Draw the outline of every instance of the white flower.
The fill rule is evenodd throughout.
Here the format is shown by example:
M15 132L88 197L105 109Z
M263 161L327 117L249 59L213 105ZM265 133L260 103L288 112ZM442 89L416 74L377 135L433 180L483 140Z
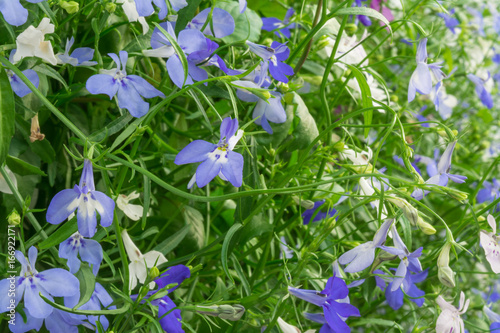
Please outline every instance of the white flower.
M116 201L118 207L124 212L126 216L135 221L139 220L144 215L144 209L142 205L129 204L129 201L139 198L140 194L135 191L127 196L123 195L124 194L119 195Z
M37 28L31 25L17 37L16 41L17 47L16 54L15 52L13 59L15 63L26 57L38 57L48 62L53 65L56 65L58 61L54 54L52 46L50 41L45 41L45 34L52 33L54 32L54 25L50 23L50 18L43 18Z
M277 322L279 326L283 333L301 333L301 331L296 327L287 323L280 317L279 316Z
M436 301L440 307L442 311L437 320L436 325L436 333L463 333L465 332L463 320L461 319L460 315L466 312L470 302L470 300L465 301L465 294L461 292L460 298L459 309L456 308L451 304L445 301L442 296L438 296Z
M487 261L490 263L492 269L496 274L500 273L500 247L498 243L498 237L496 234L496 221L492 215L488 215L487 220L493 232L488 232L484 230L480 230L480 243L483 248L484 249Z
M355 165L368 165L371 158L372 158L373 154L370 148L368 146L368 152L363 151L359 152L357 152L351 149L350 148L349 150L347 145L344 146L345 149L341 151L339 155L344 159L348 159Z
M144 283L147 277L149 269L155 266L158 266L168 261L163 254L157 251L151 251L143 255L132 241L125 229L122 232L123 243L128 256L131 261L129 265L129 289L132 290L137 286L137 279L140 283ZM152 282L148 285L150 289L154 288L156 282Z
M348 68L342 63L353 65L359 65L363 67L368 65L367 53L361 43L365 39L367 35L366 29L358 43L356 40L356 36L354 35L351 37L342 36L335 57L341 62L336 62L335 65L345 70ZM333 46L335 45L335 39L328 37L327 39L328 45L324 48L328 57L330 57L333 50ZM360 64L361 60L364 62Z
M130 23L131 22L139 22L142 26L143 30L143 34L147 33L149 29L149 26L144 17L140 16L137 10L136 5L134 0L117 0L118 5L119 4L123 4L122 7Z
M7 194L11 194L13 193L9 187L6 180L5 179L1 173L0 175L0 192L6 193ZM15 176L11 170L6 166L5 165L5 170L7 174L13 183L16 188L17 186L17 180Z

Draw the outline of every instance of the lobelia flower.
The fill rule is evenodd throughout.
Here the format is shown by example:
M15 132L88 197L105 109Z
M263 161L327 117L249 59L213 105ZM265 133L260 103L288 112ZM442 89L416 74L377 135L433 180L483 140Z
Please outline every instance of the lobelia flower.
M108 227L112 224L114 214L115 202L104 193L95 190L92 163L89 159L85 159L82 173L79 185L75 185L73 189L62 190L54 196L49 205L46 216L47 222L54 224L59 224L65 220L77 209L78 232L85 237L93 237L96 231L97 224L96 211L99 213L101 226Z
M407 275L409 275L409 271L413 272L418 273L422 271L422 267L420 262L418 258L420 257L422 253L423 247L418 248L418 249L411 253L409 251L399 235L396 229L393 224L391 231L395 246L396 247L390 247L382 245L381 248L385 251L394 255L397 255L401 260L396 272L393 280L391 284L391 291L395 291L400 288L400 287Z
M130 22L139 22L141 25L143 30L143 34L146 34L149 30L149 26L145 18L138 13L136 5L135 0L116 0L116 4L121 4L125 14Z
M410 301L414 302L417 306L421 307L425 301L424 297L425 292L416 287L415 283L423 282L427 277L428 273L428 269L414 275L409 272L405 277L401 285L395 290L393 290L392 286L394 282L394 278L383 276L385 277L375 276L376 284L381 290L385 292L386 299L389 305L393 310L397 310L402 307L404 300L404 293L410 297ZM376 270L372 273L376 274L385 275L381 270ZM386 279L389 280L389 284L386 289Z
M52 268L39 273L35 268L38 252L36 248L32 246L28 251L28 261L20 251L15 251L15 256L21 265L20 276L15 277L15 305L18 305L22 298L24 298L24 307L28 310L31 317L41 319L46 318L53 312L54 308L43 300L38 293L53 301L53 297L64 297L79 294L79 280L69 272L60 268ZM11 280L5 279L0 281L0 291L4 296L0 298L0 313L7 312L12 299L8 297Z
M352 305L343 301L348 295L348 289L346 284L343 279L335 276L335 274L329 278L324 290L320 294L315 290L307 290L290 287L288 287L289 293L301 299L323 308L324 318L332 332L339 333L350 332L350 328L345 322L346 318L352 316L360 316L359 310Z
M445 25L454 35L455 33L455 28L460 24L458 20L454 17L450 16L453 15L455 13L455 9L454 8L449 11L449 14L445 13L438 13L437 15L442 18L444 19Z
M450 174L452 154L455 147L457 141L452 141L454 142L449 143L445 151L441 157L437 166L437 173L430 178L424 183L429 184L443 186L447 186L449 179L456 183L464 183L467 178L466 176ZM418 200L423 199L424 195L427 195L430 191L426 190L424 191L421 189L417 189L412 193L412 197Z
M314 202L314 206L310 209L308 209L302 213L303 224L306 225L311 222L315 222L320 221L328 217L332 217L337 214L337 210L333 207L329 208L327 212L318 209L325 203L325 200L322 200ZM332 206L337 206L348 198L347 196L343 196ZM314 214L314 219L313 217Z
M0 174L0 192L2 192L8 194L13 194L12 190L11 190L2 174ZM9 166L5 166L5 170L8 176L14 185L16 188L17 186L17 180L14 174L8 167Z
M470 300L465 301L465 294L461 292L460 298L459 309L456 308L451 304L445 301L442 296L438 296L436 300L442 311L437 320L436 325L436 333L465 333L464 325L463 321L460 316L466 312L470 302Z
M447 94L442 81L439 81L431 92L431 98L442 119L447 120L452 114L454 107L458 105L458 101L456 97L452 95Z
M73 66L93 66L98 63L95 61L90 61L93 57L94 53L94 49L88 47L76 48L69 56L69 52L74 42L74 37L71 37L71 39L67 39L67 42L65 48L65 54L58 54L59 61L57 62L64 64L69 64Z
M103 307L110 310L116 309L116 306L110 306L114 301L106 290L100 283L96 282L94 291L91 296L90 300L78 308L78 310L88 310L99 311ZM107 318L103 315L98 316L94 315L87 315L89 316L72 314L71 315L74 319L81 320L88 320L96 328L98 320L103 327L106 332L109 326L109 322ZM65 306L72 308L78 304L80 296L76 295L71 297L65 297L64 302Z
M440 156L440 152L438 147L434 149L434 154L433 158L428 157L421 155L416 154L415 157L415 162L420 163L422 163L426 165L426 170L429 177L433 177L434 176L438 173L437 168L438 161Z
M82 260L93 266L93 273L96 277L103 258L102 246L95 240L83 238L79 232L77 232L59 245L59 257L68 260L67 264L72 274L77 273L80 268L81 262L77 256L79 254Z
M144 212L144 207L140 205L129 204L129 201L139 198L140 194L134 191L127 196L122 194L118 196L116 202L118 207L124 212L126 216L135 221L139 220L143 216Z
M152 3L153 3L160 9L157 17L161 20L165 19L168 13L168 8L165 0L135 0L137 11L139 15L144 17L152 15L154 13L154 9ZM186 0L169 0L170 4L175 11L179 11L181 9L187 6L188 4Z
M201 32L207 36L213 36L217 38L222 38L230 35L234 32L235 26L234 18L226 11L222 9L215 7L212 12L211 23L205 25L206 22L211 11L211 7L210 7L203 10L198 14L187 24L187 28L191 29L195 29L200 31L205 26L204 30Z
M31 89L12 71L6 68L7 75L13 91L15 94L22 98L28 94L31 93ZM39 78L37 74L33 69L27 69L22 72L37 89L39 85ZM9 58L9 62L14 63L14 55L17 49L13 49L10 54Z
M369 17L368 17L364 15L357 15L356 18L365 26L370 26L372 23ZM362 1L367 1L365 0L355 0L352 5L354 7L358 7L362 8L367 6L363 6Z
M198 166L195 174L188 184L188 188L191 188L195 181L199 188L202 188L218 175L224 180L228 180L233 186L238 187L242 185L244 159L242 155L232 150L243 135L243 130L238 130L238 120L228 117L223 120L220 129L220 139L217 145L203 140L196 140L187 145L176 157L174 163L178 165L192 163L203 162Z
M416 92L418 92L423 95L426 95L430 93L432 88L432 80L429 66L427 63L427 49L426 51L427 38L423 38L419 42L416 55L417 67L411 76L408 91L408 103L414 100Z
M19 0L0 0L0 10L6 22L11 25L18 26L22 25L27 22L28 14L28 10L21 5ZM27 2L32 3L40 3L46 0L26 0Z
M483 105L490 109L493 107L493 102L492 97L489 91L486 89L485 84L490 78L490 75L488 71L488 79L484 80L477 76L473 74L468 74L467 77L470 80L475 84L475 91L477 95L480 99Z
M484 313L485 313L491 322L490 329L491 332L500 332L500 315L494 312L485 305L483 308Z
M280 317L278 317L277 321L278 325L283 333L301 333L301 332L297 327L287 323Z
M393 15L391 10L386 6L383 6L381 9L381 3L385 1L383 0L373 0L370 4L370 8L371 8L379 12L390 22L394 20L394 15ZM380 26L381 25L386 25L381 21L379 21Z
M480 230L480 243L484 250L487 261L489 262L492 269L496 274L500 273L500 246L498 241L499 237L496 233L496 222L493 216L490 214L487 218L488 223L491 228L493 232L488 232L484 230Z
M53 65L57 65L57 59L54 54L52 46L50 41L45 41L45 34L53 33L55 26L51 24L49 18L43 18L37 28L32 25L22 32L16 39L16 44L17 46L16 51L13 57L13 61L17 62L26 57L37 57L48 62Z
M393 158L394 161L398 164L403 167L406 167L404 162L402 158L397 155L394 155ZM421 171L417 165L416 164L417 160L415 157L415 162L411 162L411 164L414 168L417 173L421 175Z
M63 332L74 333L78 333L78 326L90 326L90 325L78 319L75 319L72 314L54 308L51 314L45 318L36 318L31 315L28 309L24 308L24 311L26 315L26 323L22 317L16 310L14 324L9 323L9 329L14 333L23 333L33 330L39 331L45 320L45 328L51 333L58 333Z
M288 83L289 79L285 76L293 75L294 73L292 67L283 62L289 57L290 51L286 44L287 43L282 44L278 42L273 41L270 47L253 43L247 40L246 43L249 47L251 51L268 63L269 71L273 78L284 83Z
M296 24L294 23L290 23L290 18L295 14L295 10L291 7L287 11L285 17L282 21L275 17L263 18L262 19L263 24L261 29L267 31L274 31L274 33L277 37L281 37L280 33L287 38L291 38L291 34L290 29L295 28Z
M107 94L111 99L117 94L118 103L119 107L127 109L133 117L139 118L145 115L149 110L149 103L145 102L142 98L165 97L163 93L155 88L144 79L136 75L127 75L126 69L126 65L128 58L128 53L125 51L119 51L119 57L113 53L108 54L117 65L117 69L105 70L103 74L97 74L92 76L87 80L86 85L87 90L92 94Z
M340 264L345 265L349 265L343 270L348 273L353 273L361 271L370 266L373 262L375 258L375 249L381 247L385 243L389 229L394 221L393 219L387 219L381 226L374 236L373 241L369 241L358 246L346 252L340 256L338 260Z
M498 182L496 178L493 178L491 183L487 181L484 182L483 185L484 188L479 191L476 197L477 203L480 203L493 201L500 197L500 182ZM496 207L496 211L500 211L500 202Z

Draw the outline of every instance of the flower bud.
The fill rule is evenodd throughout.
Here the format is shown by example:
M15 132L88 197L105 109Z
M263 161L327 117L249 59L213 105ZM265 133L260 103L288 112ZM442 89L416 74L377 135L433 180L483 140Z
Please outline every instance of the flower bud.
M438 277L441 283L446 286L451 288L455 288L455 280L454 273L449 266L449 252L451 248L451 243L447 243L442 249L440 253L437 261L438 269Z
M63 1L61 2L60 3L60 7L64 9L69 14L73 14L78 12L79 10L79 3L78 3L75 1Z
M298 196L294 195L293 194L292 198L297 205L299 205L305 209L313 209L314 207L314 202L310 200L301 200Z
M424 221L420 218L419 218L417 222L418 227L420 228L423 233L427 235L431 235L436 233L436 229L430 224Z
M418 210L416 209L405 200L401 198L390 196L386 196L386 200L394 204L398 207L401 208L405 216L410 222L414 226L418 224L419 217L418 212Z
M348 34L350 34L350 35L355 33L358 29L357 25L352 23L348 23L347 25L346 23L345 29Z
M114 3L108 3L105 5L105 9L109 14L110 12L110 14L115 12L117 5Z
M243 315L246 309L242 305L238 304L231 305L229 304L222 304L224 305L203 306L199 306L197 312L207 315L218 317L222 319L233 321L238 321Z
M150 269L150 279L153 280L157 278L160 274L159 269L155 266Z
M21 218L19 214L15 208L14 208L10 214L9 214L7 218L9 226L10 225L19 225L21 222Z
M447 188L443 188L443 189L448 195L462 203L463 203L467 200L468 196L469 195L465 192L460 191L455 189L446 187Z
M486 220L483 216L480 216L477 218L478 222L482 222Z

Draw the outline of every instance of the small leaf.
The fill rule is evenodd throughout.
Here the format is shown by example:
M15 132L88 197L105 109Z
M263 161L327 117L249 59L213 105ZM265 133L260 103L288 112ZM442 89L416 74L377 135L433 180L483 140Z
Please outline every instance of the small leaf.
M13 92L5 70L0 68L0 165L2 165L6 159L8 152L11 140L15 130L15 105Z
M69 221L65 221L61 227L59 228L46 239L38 245L40 249L47 249L53 246L59 245L59 244L67 239L74 233L78 230L77 221L76 215Z
M89 141L98 142L116 133L125 127L129 123L133 116L128 113L119 117L100 130L95 132L89 136Z
M45 64L39 64L32 69L39 73L40 73L57 80L58 81L64 86L65 90L68 90L68 86L66 82L63 78L57 71L50 67Z
M368 108L373 107L373 102L371 98L371 92L370 88L367 83L365 76L355 67L351 65L347 65L356 79L360 88L362 101L362 108ZM365 138L367 138L369 133L371 123L372 123L373 114L373 110L367 110L364 115L364 125L365 123L364 134Z
M162 253L168 253L177 247L186 236L189 232L191 225L187 224L173 235L163 241L153 249Z
M371 8L363 7L346 7L348 8L343 8L339 9L336 13L336 15L363 15L372 17L381 20L390 30L392 35L392 30L390 26L390 22L379 12Z
M294 149L304 149L319 135L319 131L316 123L314 119L311 115L306 105L302 99L298 94L294 92L292 101L291 105L287 105L287 109L290 109L294 111L294 121L299 120L293 132L293 135L295 138L293 145L289 148Z
M221 253L221 260L223 268L224 271L227 276L232 282L234 284L235 284L234 280L230 274L229 272L227 258L228 260L228 251L231 240L236 232L241 228L242 228L242 224L240 223L235 223L228 231L226 236L223 242Z
M46 174L39 168L28 163L18 158L10 156L7 156L6 163L9 168L16 171L16 174L23 176L30 175L37 175L46 176Z
M89 301L94 291L95 287L95 277L92 272L92 268L85 263L81 263L79 271L75 275L78 279L80 283L80 299L77 305L73 309L75 310Z

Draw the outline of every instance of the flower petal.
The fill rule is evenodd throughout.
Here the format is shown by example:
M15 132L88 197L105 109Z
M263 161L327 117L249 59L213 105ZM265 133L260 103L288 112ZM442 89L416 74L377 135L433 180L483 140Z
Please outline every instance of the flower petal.
M115 96L117 92L119 87L119 83L111 75L103 74L97 74L92 76L87 80L86 85L86 89L92 94L104 94L108 95L111 99Z
M80 201L80 193L79 189L77 185L75 185L74 189L67 189L57 193L51 201L47 210L46 218L48 223L54 224L58 224L62 222L68 218L70 214L72 214L78 206Z
M115 202L109 197L105 194L101 192L97 191L92 191L90 200L94 200L93 204L100 216L100 222L101 226L106 227L112 226L113 218L114 214Z
M140 118L146 114L149 110L149 103L144 101L139 93L131 82L127 80L123 80L120 85L117 94L117 96L119 107L127 109L131 115L137 118Z

